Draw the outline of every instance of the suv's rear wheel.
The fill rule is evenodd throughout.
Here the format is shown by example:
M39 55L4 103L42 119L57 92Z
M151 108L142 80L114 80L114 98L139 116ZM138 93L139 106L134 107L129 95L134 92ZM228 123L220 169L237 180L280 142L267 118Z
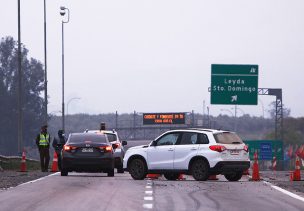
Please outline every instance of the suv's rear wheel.
M130 173L132 178L136 180L143 180L146 176L147 172L147 168L145 162L141 159L137 158L133 160L132 160L129 165L128 168L129 173Z
M207 162L201 159L194 161L191 166L191 172L194 179L198 181L204 181L208 179L209 175L209 166Z
M179 173L165 173L164 176L167 180L177 180L179 176Z
M232 172L234 173L224 174L225 178L229 181L236 181L240 180L243 174L243 172Z

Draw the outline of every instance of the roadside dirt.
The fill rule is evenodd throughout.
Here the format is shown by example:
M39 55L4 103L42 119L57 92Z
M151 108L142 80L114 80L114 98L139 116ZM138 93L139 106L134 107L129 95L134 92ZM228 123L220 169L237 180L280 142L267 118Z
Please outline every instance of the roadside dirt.
M20 172L14 171L6 171L8 170L0 172L0 190L7 189L11 187L14 187L20 184L33 180L46 176L52 173L53 172L42 172L37 170L37 171Z

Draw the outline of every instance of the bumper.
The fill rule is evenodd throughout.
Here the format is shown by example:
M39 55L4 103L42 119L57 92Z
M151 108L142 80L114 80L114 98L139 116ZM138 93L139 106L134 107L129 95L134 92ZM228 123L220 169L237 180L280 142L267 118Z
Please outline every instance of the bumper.
M223 174L231 172L240 171L244 171L250 168L250 161L220 161L222 162L218 162L214 167L210 169L210 172L218 174Z
M108 170L114 168L114 158L78 158L64 157L62 160L62 169L64 169L68 171L89 172L99 172Z

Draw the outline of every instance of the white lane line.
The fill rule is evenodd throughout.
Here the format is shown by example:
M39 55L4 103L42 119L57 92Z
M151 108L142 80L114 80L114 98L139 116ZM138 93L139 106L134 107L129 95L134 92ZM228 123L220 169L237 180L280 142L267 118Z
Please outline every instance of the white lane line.
M270 182L264 181L263 182L268 185L269 185L273 188L291 197L299 200L303 202L304 202L304 198L298 195L288 191L272 184Z
M151 189L153 187L148 185L146 187L147 189Z
M152 209L153 208L153 204L143 204L143 208L148 209Z
M145 191L145 194L148 195L152 195L153 193L153 191Z
M153 201L153 197L151 196L146 196L145 195L144 200L149 201Z
M17 186L15 187L22 186L28 184L34 183L35 182L40 181L48 177L56 175L60 173L61 172L57 172L52 174L36 179L36 180L29 181L21 184L20 184Z

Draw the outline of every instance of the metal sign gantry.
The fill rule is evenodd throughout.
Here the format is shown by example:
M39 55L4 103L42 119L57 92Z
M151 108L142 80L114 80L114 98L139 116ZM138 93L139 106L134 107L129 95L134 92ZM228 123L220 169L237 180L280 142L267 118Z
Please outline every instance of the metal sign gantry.
M276 96L275 109L275 139L278 140L283 140L283 108L282 93L282 89L263 88L259 88L258 91L258 95L267 95Z

